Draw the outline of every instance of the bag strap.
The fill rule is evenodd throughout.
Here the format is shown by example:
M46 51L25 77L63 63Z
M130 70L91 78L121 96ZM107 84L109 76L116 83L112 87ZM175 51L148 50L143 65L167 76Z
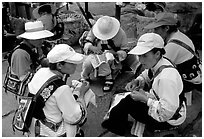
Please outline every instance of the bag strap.
M8 77L10 73L10 66L7 67L6 75L5 75L3 87L5 88L5 92L7 95L7 87L8 81Z
M120 48L116 47L112 39L108 39L110 40L106 40L108 41L108 45L116 52L121 49Z
M153 76L150 80L150 85L151 87L154 80L156 77L157 76L161 73L163 69L168 68L176 68L174 66L170 65L163 65L159 67ZM159 100L159 96L156 94L154 90L153 91L153 92L155 96L157 99L158 100ZM148 75L149 75L150 70L149 68Z
M38 91L36 95L34 96L33 101L37 101L36 100L40 95L45 88L51 84L53 84L55 86L53 90L50 92L50 95L47 99L46 97L45 103L49 98L55 91L58 87L65 84L65 83L59 75L54 75L56 76L53 76L46 81L41 87Z
M179 98L179 106L174 114L170 119L171 120L175 120L179 118L180 116L179 112L182 107L183 102L182 104L183 100L180 99L180 96ZM159 68L155 73L155 74L151 80L152 80L153 83L154 78L160 73L161 73L162 70L166 68L176 68L174 66L170 65L163 65L160 67ZM155 96L157 99L157 100L161 99L159 97L153 89L153 92Z
M151 81L153 81L155 77L159 75L163 69L168 68L176 68L174 66L170 65L163 65L159 67L151 79Z
M33 95L33 93L30 97L29 95L30 99L32 96L34 97L32 99L32 101L35 101L35 103L38 98L40 99L42 99L38 97L40 97L40 95L43 91L44 89L50 85L54 85L53 89L51 90L49 96L47 96L46 100L44 97L43 99L44 101L43 102L44 104L55 91L58 87L65 84L65 83L62 79L62 77L58 75L55 75L53 76L46 81L41 87L38 91L36 95L33 96ZM16 112L17 114L18 109L19 108L17 108L13 118L13 122L14 120ZM27 126L26 128L28 131L29 132L28 128L29 126L28 127L25 123L25 126ZM14 126L13 127L13 131L15 131ZM26 122L24 121L23 121L24 123ZM26 132L25 130L24 132Z
M195 56L198 58L198 56L195 52L190 46L183 42L177 39L172 39L168 42L171 43L169 42L177 44L181 46L189 51Z

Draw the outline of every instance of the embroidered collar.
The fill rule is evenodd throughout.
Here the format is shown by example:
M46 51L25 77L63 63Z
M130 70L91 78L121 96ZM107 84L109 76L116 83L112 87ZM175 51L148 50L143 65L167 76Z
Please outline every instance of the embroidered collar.
M55 74L61 76L63 78L64 75L60 72L56 70L50 70Z

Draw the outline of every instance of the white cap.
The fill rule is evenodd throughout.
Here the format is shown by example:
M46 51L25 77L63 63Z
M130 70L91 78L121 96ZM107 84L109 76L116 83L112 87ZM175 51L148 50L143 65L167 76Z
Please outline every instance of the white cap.
M164 48L164 43L163 38L159 35L155 33L146 33L142 35L139 39L137 43L137 47L136 45L128 54L141 55L142 55L150 51L154 48Z
M55 45L54 48L53 47L49 53L48 52L47 58L49 61L49 63L55 63L63 61L66 62L75 64L79 64L83 62L84 58L84 55L81 54L76 52L75 51L72 47L66 44L57 44L59 45Z

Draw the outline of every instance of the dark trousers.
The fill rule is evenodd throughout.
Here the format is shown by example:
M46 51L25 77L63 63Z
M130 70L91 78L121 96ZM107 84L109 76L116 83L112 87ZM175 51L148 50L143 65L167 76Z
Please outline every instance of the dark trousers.
M111 110L110 115L108 120L103 121L102 126L112 132L119 135L124 135L128 127L128 114L130 114L135 120L145 124L147 129L151 130L160 129L160 130L165 129L172 127L171 125L166 122L159 122L153 119L152 117L148 115L148 111L149 107L145 103L137 101L134 101L128 94L128 96L120 101L120 103Z

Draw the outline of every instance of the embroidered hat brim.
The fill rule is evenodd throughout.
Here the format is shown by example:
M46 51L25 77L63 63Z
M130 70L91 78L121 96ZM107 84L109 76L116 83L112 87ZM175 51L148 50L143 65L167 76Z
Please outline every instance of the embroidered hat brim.
M50 37L54 35L53 33L47 30L45 30L43 25L42 21L35 21L33 22L26 22L25 25L25 32L17 36L17 38L23 38L27 39L34 40L45 38Z
M53 36L54 34L51 32L47 30L40 30L42 31L30 32L25 32L22 34L16 37L19 38L23 38L33 40L41 39Z

